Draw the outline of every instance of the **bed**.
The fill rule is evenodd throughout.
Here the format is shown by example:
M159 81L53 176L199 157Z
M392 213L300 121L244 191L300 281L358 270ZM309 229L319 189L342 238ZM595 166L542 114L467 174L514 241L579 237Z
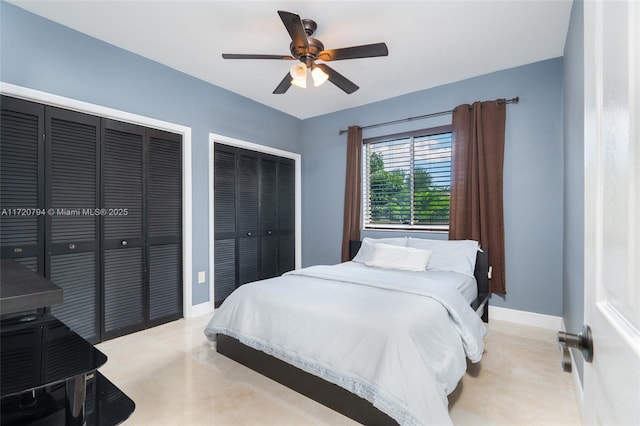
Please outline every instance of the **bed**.
M466 358L478 363L482 357L488 296L488 269L486 252L480 250L476 242L456 242L398 238L352 241L353 260L336 265L320 265L289 272L280 277L243 285L231 294L215 313L205 329L206 336L216 343L217 351L363 424L399 424L403 425L450 424L447 395L453 391L466 370Z

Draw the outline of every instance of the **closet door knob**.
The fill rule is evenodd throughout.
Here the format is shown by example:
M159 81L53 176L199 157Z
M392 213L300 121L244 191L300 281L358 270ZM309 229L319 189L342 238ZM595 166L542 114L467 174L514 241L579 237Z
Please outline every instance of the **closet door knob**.
M267 235L272 235L272 231L270 230L268 230L267 233Z
M70 250L74 250L76 249L76 245L74 243L70 243L68 246L68 247Z
M247 235L248 236L252 236L252 232L247 232L246 236Z
M123 240L119 243L123 246L127 246L128 245L128 241L127 240Z

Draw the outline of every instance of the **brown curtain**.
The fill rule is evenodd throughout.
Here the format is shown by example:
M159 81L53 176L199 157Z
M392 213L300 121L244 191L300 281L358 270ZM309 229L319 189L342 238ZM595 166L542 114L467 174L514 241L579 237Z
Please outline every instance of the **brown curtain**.
M490 281L490 292L502 295L506 294L504 248L503 191L503 173L506 109L506 103L501 99L496 101L476 102L471 105L465 104L454 108L452 122L453 138L451 196L449 240L470 239L479 241L482 247L487 249L489 254L489 263L492 267L492 277Z
M347 146L346 179L345 188L344 211L342 250L341 260L344 262L350 260L349 253L349 240L360 240L361 202L361 173L362 167L361 163L362 149L362 129L356 125L348 127Z

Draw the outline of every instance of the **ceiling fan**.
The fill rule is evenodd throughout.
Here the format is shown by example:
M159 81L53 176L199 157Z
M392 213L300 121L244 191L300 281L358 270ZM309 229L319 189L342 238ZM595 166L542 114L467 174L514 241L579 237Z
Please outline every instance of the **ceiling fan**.
M309 70L315 85L317 86L328 80L349 95L359 89L357 85L324 63L316 63L316 59L325 62L350 59L385 56L389 55L386 43L377 43L329 50L325 50L322 42L315 38L311 37L317 28L317 24L313 20L300 18L297 14L285 11L277 11L292 40L290 47L291 55L247 54L235 54L223 53L222 58L227 59L264 59L287 60L296 60L300 61L293 66L273 92L275 94L284 94L292 84L301 87L306 87L307 70Z

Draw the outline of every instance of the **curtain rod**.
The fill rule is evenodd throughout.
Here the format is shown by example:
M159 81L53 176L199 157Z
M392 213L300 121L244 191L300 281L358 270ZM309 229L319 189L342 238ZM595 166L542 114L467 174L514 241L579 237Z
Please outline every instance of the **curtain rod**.
M448 111L444 111L423 115L401 119L387 122L370 125L366 126L362 126L361 129L366 129L373 128L410 121L428 118L450 114L454 112L454 110L450 110ZM504 101L498 103L512 104L516 104L519 102L519 98L518 96ZM340 129L339 134L341 135L349 131Z

